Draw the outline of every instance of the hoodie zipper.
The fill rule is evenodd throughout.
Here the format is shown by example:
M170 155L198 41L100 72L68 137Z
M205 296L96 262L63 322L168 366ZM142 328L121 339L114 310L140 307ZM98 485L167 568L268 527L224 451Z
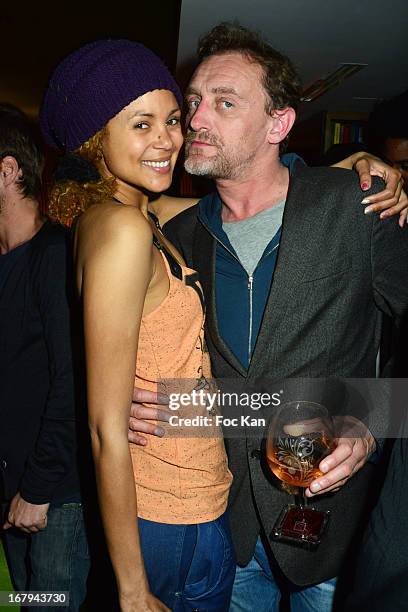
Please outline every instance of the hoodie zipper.
M253 277L251 274L248 278L249 302L249 325L248 348L248 363L250 363L252 351L252 340L253 318Z

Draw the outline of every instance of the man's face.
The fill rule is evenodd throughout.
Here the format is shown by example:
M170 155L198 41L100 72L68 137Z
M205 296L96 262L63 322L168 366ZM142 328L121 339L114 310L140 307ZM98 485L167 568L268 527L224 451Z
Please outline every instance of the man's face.
M385 142L384 151L384 157L392 166L401 172L404 182L404 189L408 189L408 139L400 138L387 138Z
M271 119L265 109L267 97L261 81L262 71L259 66L236 52L209 57L201 63L195 72L186 93L188 114L187 119L186 150L185 168L189 173L217 179L230 179L245 178L245 173L253 170L258 161L262 161L268 150L268 142L267 137Z

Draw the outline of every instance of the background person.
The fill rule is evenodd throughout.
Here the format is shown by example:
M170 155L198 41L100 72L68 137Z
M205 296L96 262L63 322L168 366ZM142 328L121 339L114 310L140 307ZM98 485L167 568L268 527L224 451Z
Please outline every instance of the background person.
M75 410L70 311L72 280L70 276L70 242L68 229L52 223L40 214L38 198L41 184L42 153L32 126L18 109L0 104L0 311L0 415L2 425L0 429L0 497L4 518L2 534L9 569L14 587L18 590L69 592L69 610L77 611L85 597L89 561L76 461Z
M404 181L404 188L408 187L408 90L402 94L384 102L376 106L370 116L368 125L370 145L372 152L400 171Z
M406 551L408 543L408 523L405 510L407 505L408 439L408 422L406 416L406 396L404 397L394 397L394 409L404 415L399 438L394 442L384 484L378 501L370 517L362 543L358 550L357 562L353 567L351 578L343 587L347 589L348 597L345 605L338 608L347 612L358 612L362 610L381 612L388 610L395 612L405 612L408 604L408 586L407 582L408 566Z
M368 134L371 151L400 172L404 183L404 189L407 190L408 182L408 91L400 95L377 105L370 115L368 125ZM397 329L390 317L384 316L383 331L381 346L381 365L387 376L406 377L408 373L408 361L406 357L406 348L408 344L408 320L405 320L404 324Z

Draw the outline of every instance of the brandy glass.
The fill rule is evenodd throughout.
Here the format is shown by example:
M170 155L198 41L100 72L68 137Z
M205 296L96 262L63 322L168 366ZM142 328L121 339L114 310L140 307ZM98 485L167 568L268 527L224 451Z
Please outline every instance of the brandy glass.
M324 406L314 402L304 400L284 403L270 420L266 438L266 457L268 466L276 477L283 482L287 491L296 487L297 495L300 499L299 503L290 504L283 509L273 530L271 536L275 539L287 541L315 548L319 543L328 523L329 513L320 511L308 505L305 490L314 479L322 475L319 466L320 462L335 449L336 445L332 419Z

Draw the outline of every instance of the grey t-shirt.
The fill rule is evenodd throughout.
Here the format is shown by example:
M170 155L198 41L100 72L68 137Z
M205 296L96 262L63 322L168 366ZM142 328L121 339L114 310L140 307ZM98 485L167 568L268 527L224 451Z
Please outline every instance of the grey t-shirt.
M223 228L242 265L250 277L252 275L268 244L272 240L282 223L285 201L284 200L250 217L241 221L231 222L223 222Z

